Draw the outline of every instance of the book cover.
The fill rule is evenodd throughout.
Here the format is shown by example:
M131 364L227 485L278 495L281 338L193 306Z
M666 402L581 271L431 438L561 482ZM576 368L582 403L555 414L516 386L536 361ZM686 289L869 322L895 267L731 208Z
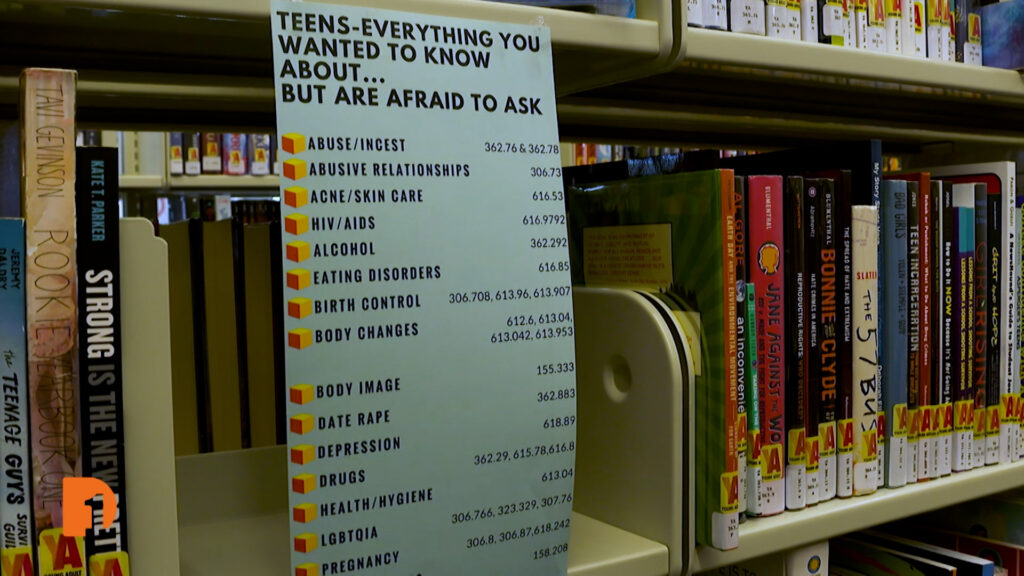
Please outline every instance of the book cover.
M848 9L844 0L818 0L818 9L820 13L820 31L818 37L818 42L840 46L846 45L846 23L848 19L847 14Z
M202 161L201 162L202 140L200 133L183 133L185 163L184 161L184 171L186 175L197 175L201 173Z
M123 386L121 363L122 340L121 336L120 261L117 150L113 148L78 148L76 160L76 211L80 216L77 221L77 257L79 296L79 349L81 384L80 389L82 452L82 475L102 479L113 492L117 508L113 524L107 529L98 521L86 532L85 549L89 564L100 563L113 573L129 571L129 553L124 425ZM102 510L102 496L89 501L93 510Z
M988 241L989 280L987 346L992 362L998 353L998 370L995 374L998 380L999 409L987 407L988 419L987 434L991 435L998 427L998 462L1009 462L1010 444L1016 445L1017 427L1012 421L1009 426L994 426L996 420L1001 421L1001 412L1012 413L1015 402L1012 398L1011 390L1016 390L1014 364L1010 359L1015 357L1016 339L1008 335L1016 334L1017 320L1016 286L1013 281L1016 228L1014 205L1016 194L1016 166L1013 161L945 166L931 169L932 176L953 183L981 183L986 185L990 197L987 216L989 232ZM994 388L990 385L986 393L986 403L990 407L995 400L992 394ZM993 440L986 440L989 447L993 446ZM990 377L992 367L988 366ZM986 463L990 459L986 453Z
M168 164L168 170L170 175L180 175L184 174L184 140L183 133L179 132L171 132L168 136L168 149L169 153Z
M758 516L763 514L761 475L762 462L760 428L760 417L757 363L758 356L756 326L756 286L748 281L745 287L746 326L745 330L746 348L745 363L747 442L747 469L746 489L747 515Z
M699 311L702 333L700 370L695 376L697 407L697 491L705 496L697 499L697 542L722 549L735 548L738 535L738 474L736 430L737 411L736 380L736 292L734 174L729 170L715 170L610 182L603 185L569 189L570 226L574 280L592 285L640 285L668 289L683 309ZM636 269L613 277L601 271L616 234L641 228L661 236L659 248L673 266L661 266L654 270ZM753 216L760 208L757 199L761 194L755 182L748 182L748 215ZM747 219L752 234L759 227ZM781 339L772 354L781 354ZM781 185L777 200L781 209ZM780 213L776 226L782 226Z
M763 515L781 513L785 507L785 450L787 429L785 420L786 336L785 323L788 317L785 308L784 215L783 182L781 176L749 176L748 181L748 242L750 279L756 286L759 397L761 424L760 428L762 465Z
M223 133L222 150L222 163L224 174L233 175L244 175L248 173L247 135L238 133Z
M786 177L786 188L784 192L784 242L783 261L785 265L785 307L787 335L785 361L785 403L786 449L785 492L786 508L790 510L802 509L807 503L807 486L806 469L807 459L806 420L809 408L813 409L817 420L816 402L810 407L807 400L816 396L807 394L812 376L810 359L807 354L810 335L809 306L809 295L814 288L808 274L817 261L809 258L807 244L815 242L812 222L816 212L816 199L805 193L804 178L797 176Z
M841 367L838 350L842 339L840 311L842 294L838 253L842 250L837 246L837 231L835 214L837 206L834 181L830 179L820 179L818 194L820 198L817 226L819 258L817 308L817 358L819 363L817 437L816 447L820 446L820 501L832 499L837 495L836 481L835 432L838 410L838 392Z
M909 428L907 409L908 342L907 183L902 180L887 180L883 182L881 239L882 245L881 274L885 281L880 285L881 315L884 319L882 338L882 365L880 394L883 411L879 415L879 457L882 461L886 488L906 485L907 439Z
M869 576L881 576L891 574L914 576L956 576L957 572L956 567L917 555L867 542L850 535L830 540L830 561L835 565L859 571Z
M921 284L920 279L921 261L921 238L919 181L907 180L908 224L907 242L908 266L908 360L907 395L909 431L907 441L907 483L917 483L919 472L917 468L920 427L919 403L920 399L921 312Z
M765 0L730 0L729 7L730 31L762 36L766 35L765 12Z
M854 495L862 495L876 492L878 485L878 396L879 364L877 335L878 299L877 287L878 269L878 208L873 206L856 206L852 206L853 317L853 374L854 384L853 401L855 425L854 430Z
M1024 69L1024 34L1020 34L1024 26L1024 1L1014 0L983 5L979 9L983 63L986 66L1018 70Z
M32 453L34 516L36 526L38 570L40 575L63 574L83 569L84 543L81 538L65 537L61 531L63 478L82 475L81 440L79 418L77 292L74 186L75 165L74 128L75 95L77 74L72 70L28 69L21 74L22 175L22 205L26 222L28 367ZM57 547L70 553L58 556L51 551Z
M747 409L747 364L748 346L747 329L748 315L746 298L747 294L747 279L746 264L747 260L746 231L746 183L744 177L736 176L734 180L734 236L736 276L735 290L736 306L735 324L737 333L736 338L736 386L737 412L736 429L739 507L738 511L741 515L745 514L748 506L746 486L747 472L747 430L748 426Z
M203 174L221 174L223 165L221 153L221 134L215 133L202 133L203 145L201 170Z
M913 530L914 537L931 544L972 556L992 561L997 570L997 574L1003 573L1007 576L1024 576L1024 547L1004 542L997 539L957 532L950 529L938 529L933 525L905 523L907 530Z
M0 217L0 307L4 312L0 317L0 382L4 394L3 411L4 434L0 436L0 459L4 464L4 473L0 483L0 526L3 536L0 546L0 560L5 568L3 573L20 574L33 575L33 566L32 477L30 468L29 405L26 346L26 278L25 223L22 219Z
M266 175L270 174L270 134L251 134L248 138L248 160L250 168L251 175Z
M986 417L986 399L988 384L987 372L989 360L987 346L988 314L988 280L990 264L988 258L988 210L989 198L985 184L979 184L974 186L974 204L975 216L973 306L971 324L973 328L971 386L973 390L973 434L972 467L984 466L986 459L987 434ZM998 355L996 354L993 371L998 373ZM993 378L994 382L998 382L998 378ZM997 354L999 349L994 347Z

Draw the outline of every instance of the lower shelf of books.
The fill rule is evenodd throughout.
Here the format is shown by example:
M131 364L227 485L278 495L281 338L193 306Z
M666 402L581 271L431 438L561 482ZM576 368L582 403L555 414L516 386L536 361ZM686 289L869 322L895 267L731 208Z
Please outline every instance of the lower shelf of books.
M274 575L287 573L289 561L289 535L285 447L275 447L181 457L177 461L179 504L181 574L192 576L229 574ZM573 576L664 576L668 574L668 548L663 545L574 512L570 540L568 575Z
M725 552L707 547L698 547L694 560L693 572L702 572L793 548L873 526L1018 487L1024 484L1024 462L986 467L896 489L882 489L868 496L832 500L804 510L788 512L773 517L750 519L740 526L739 548Z

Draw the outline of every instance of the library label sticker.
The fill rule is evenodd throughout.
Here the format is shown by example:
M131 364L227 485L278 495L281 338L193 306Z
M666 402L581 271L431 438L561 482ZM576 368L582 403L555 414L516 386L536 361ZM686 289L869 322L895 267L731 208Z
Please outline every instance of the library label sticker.
M358 573L442 576L465 574L564 574L567 566L576 440L574 328L549 29L421 15L367 8L274 0L271 12L281 185L283 283L292 574L305 576Z

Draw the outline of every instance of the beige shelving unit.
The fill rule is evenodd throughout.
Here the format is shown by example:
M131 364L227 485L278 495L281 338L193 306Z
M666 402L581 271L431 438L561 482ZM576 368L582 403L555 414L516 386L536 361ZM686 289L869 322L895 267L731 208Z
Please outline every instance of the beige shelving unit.
M169 176L167 188L171 190L235 190L240 189L278 191L280 179L275 175L258 176L248 175L196 175L194 176Z
M984 149L1014 159L1024 147L1024 80L1015 72L873 54L840 48L686 28L683 0L639 0L637 21L471 0L334 0L394 9L548 26L552 33L561 138L762 148L879 136L895 149L912 154ZM0 0L0 54L0 109L15 117L18 70L26 65L70 67L80 70L78 117L85 123L122 128L169 130L199 127L221 131L264 131L275 123L268 3L228 0ZM180 494L181 574L201 574L223 557L235 562L218 573L277 574L287 560L287 530L283 455L274 449L179 459L176 484ZM989 468L863 498L829 502L805 511L745 522L738 551L691 550L689 572L707 570L1024 484L1024 464ZM596 576L668 574L668 542L656 542L577 514L573 525L570 574ZM124 177L123 184L130 189L234 189L277 185L273 177ZM165 517L161 524L132 519L133 530L176 530ZM141 462L160 463L154 470L168 471L168 459L160 452L139 456ZM169 359L161 350L146 350L146 370ZM138 414L168 414L150 401ZM168 386L162 372L153 389L161 395ZM141 378L141 368L126 368L126 378ZM166 565L152 574L177 574Z

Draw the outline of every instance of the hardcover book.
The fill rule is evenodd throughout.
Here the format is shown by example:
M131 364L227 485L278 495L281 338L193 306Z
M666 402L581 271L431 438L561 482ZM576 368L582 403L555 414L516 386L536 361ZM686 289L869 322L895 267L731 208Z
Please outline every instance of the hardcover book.
M903 35L902 42L902 54L922 59L927 57L926 10L926 0L907 0L903 7L901 22Z
M846 45L846 25L848 18L847 14L848 10L845 0L818 0L818 7L821 22L818 42L841 46Z

